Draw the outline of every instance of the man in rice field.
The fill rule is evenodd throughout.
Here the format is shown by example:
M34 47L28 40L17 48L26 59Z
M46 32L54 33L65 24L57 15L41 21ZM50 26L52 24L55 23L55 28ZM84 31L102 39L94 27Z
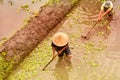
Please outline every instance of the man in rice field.
M69 42L69 38L67 34L62 32L57 32L54 36L53 34L52 41L52 45L51 43L53 53L53 57L57 56L56 55L55 51L56 53L57 51L58 57L59 57L58 62L62 62L63 60L64 53L66 56L66 61L68 66L71 66L71 60L70 60L72 56L71 53L68 42Z
M98 19L96 20L98 21L102 20L100 19L103 18L106 14L109 20L110 19L113 17L113 11L112 13L113 8L113 4L111 0L107 0L102 4L101 8Z

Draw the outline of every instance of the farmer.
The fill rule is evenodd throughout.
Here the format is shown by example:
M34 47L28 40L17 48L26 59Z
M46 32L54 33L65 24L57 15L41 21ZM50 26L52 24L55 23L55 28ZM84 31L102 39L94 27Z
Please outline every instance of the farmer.
M101 9L99 13L99 15L97 21L100 21L102 17L103 18L105 15L109 15L107 16L112 18L113 14L112 12L113 8L113 4L111 0L107 0L102 4Z
M65 52L66 58L68 65L70 64L71 66L71 61L70 60L72 56L71 53L68 43L69 42L69 38L67 34L62 32L57 32L54 36L53 34L52 41L52 45L51 43L53 53L53 57L55 57L56 54L54 53L57 52L59 58L58 61L62 61L63 59L64 54Z

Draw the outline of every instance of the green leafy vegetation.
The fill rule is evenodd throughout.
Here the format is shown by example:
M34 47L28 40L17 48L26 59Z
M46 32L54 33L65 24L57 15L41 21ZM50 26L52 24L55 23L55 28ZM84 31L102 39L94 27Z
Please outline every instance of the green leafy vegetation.
M97 44L94 42L89 41L84 43L85 42L81 42L80 37L82 32L81 27L84 27L82 26L80 21L82 17L81 16L83 15L78 15L82 13L81 10L77 9L76 8L75 13L71 13L66 16L71 20L67 23L66 21L66 26L64 23L62 31L67 31L65 32L69 33L70 39L70 44L73 48L73 49L71 48L72 52L73 50L73 55L77 53L78 54L80 54L85 53L82 56L81 65L78 66L76 71L74 72L80 75L80 80L111 80L115 80L114 74L109 76L103 73L104 74L99 74L96 69L97 69L101 66L97 60L96 58L98 58L101 54L101 52L105 50L107 46L106 45L105 43L101 41L98 43ZM8 80L36 80L35 77L37 77L37 80L43 80L37 75L41 76L40 73L42 73L41 70L51 58L52 57L51 46L51 40L49 39L50 40L46 40L42 43L36 47L36 49L31 52L31 53L20 65L8 78ZM2 57L6 55L6 52L4 52L1 54L0 61L1 61L0 66L0 72L4 70L5 68L6 72L9 72L10 68L12 68L12 66L10 67L7 66L11 63L4 62L6 61ZM58 4L59 0L50 0L50 2L48 3L52 4L57 2ZM1 79L6 75L5 72L2 72L0 78ZM29 20L29 18L26 18L26 20L24 20L25 24L28 24ZM100 25L102 26L106 24L106 21L103 21ZM103 35L106 33L102 32L99 32L99 35ZM72 0L73 5L74 3L79 0ZM32 0L32 3L34 3L38 0ZM35 12L35 15L38 15L38 12ZM98 0L101 1L106 1L104 0ZM109 29L111 27L108 27L108 31ZM80 51L83 50L83 52ZM47 73L47 71L44 72ZM30 7L25 7L28 8ZM105 77L108 76L107 78ZM73 80L72 78L71 80ZM80 56L81 58L81 55ZM76 69L76 66L75 67Z
M9 80L23 80L31 78L39 73L43 67L44 66L46 65L49 60L50 60L52 56L51 47L50 45L52 45L48 42L44 41L42 44L38 45L38 46L30 55L30 56L25 59L23 63L21 63L18 69L21 68L21 70L15 74L13 75L15 76L11 76L10 75Z
M33 0L30 2L34 3L39 2L42 0Z
M101 31L101 32L98 33L98 35L104 35L105 33Z
M107 30L111 31L109 30L111 30L110 26L107 26Z
M47 4L46 2L46 5L51 5L55 3L59 3L60 0L49 0Z
M105 2L107 0L99 0L97 1Z
M99 64L95 61L91 60L87 63L92 67L95 68L99 66Z
M39 11L33 11L32 13L32 17L34 17L38 15L39 13Z
M30 21L30 17L26 18L24 21L24 25L27 25Z
M13 62L7 62L5 61L3 56L7 53L3 52L4 53L0 54L0 80L2 80L10 73L12 68L13 68L12 63Z
M22 9L27 12L31 13L31 9L29 7L31 6L28 4L24 4L26 5L22 5L21 8ZM20 10L19 8L18 10Z
M29 5L27 4L24 5L20 7L24 9L30 8L29 7Z
M103 43L101 41L97 47L93 42L88 42L88 44L87 42L85 46L86 50L85 51L87 52L84 52L88 54L91 53L98 53L105 49L106 47L107 46Z
M103 51L104 49L105 51L106 45L104 43L100 42L98 43L100 44L96 45L92 42L89 42L84 45L85 49L84 56L83 57L83 61L84 61L86 62L82 64L86 64L90 66L91 67L95 68L99 66L99 65L96 60L96 56L97 56L101 55L99 53Z
M72 3L73 5L77 3L79 0L72 0Z
M4 52L0 53L4 56L6 55L6 52Z
M5 59L4 61L4 57L5 57L7 53L6 52L2 52L1 54L0 52L0 80L2 80L6 77L7 77L9 73L11 73L13 68L15 67L13 66L15 58L17 58L17 56L14 56L14 59L9 62L8 63ZM22 9L26 11L26 12L30 12L30 6L32 5L28 4L27 4L20 6L19 12L21 9ZM34 68L33 63L29 62L27 62L32 64L29 64L30 66L26 68L29 68L25 70L32 70L34 71L29 74L34 74L35 76L35 72ZM30 19L30 17L29 17L25 19L24 22L24 26L29 23ZM6 38L4 38L0 40L0 45L1 45L7 40L9 39ZM38 15L38 11L33 11L32 14L33 12L32 17L33 17L37 15ZM45 62L44 61L38 62L36 60L35 64L35 68L37 64L41 64ZM17 78L18 76L17 80L19 77L20 80L24 80L24 76L22 79L22 77L18 75ZM38 2L36 1L42 1L40 0L34 0L34 1ZM13 5L13 4L11 1L9 4ZM24 66L21 67L24 68L28 65ZM21 74L24 75L24 74L25 73ZM16 80L15 78L14 80Z
M1 45L8 39L5 37L0 40L0 45Z

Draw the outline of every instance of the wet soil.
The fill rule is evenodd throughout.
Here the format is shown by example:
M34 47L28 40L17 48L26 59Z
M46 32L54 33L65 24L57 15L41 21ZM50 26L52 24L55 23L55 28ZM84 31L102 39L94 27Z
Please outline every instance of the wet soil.
M118 1L113 1L114 5L114 11L115 13L111 22L107 22L108 21L104 20L97 24L96 26L89 36L90 36L90 39L88 40L81 38L81 34L82 35L86 34L95 22L97 14L99 13L101 3L99 2L94 2L97 0L85 0L80 2L80 5L75 8L71 14L69 14L67 18L53 30L43 42L43 44L40 44L37 49L33 52L32 51L31 55L26 58L23 62L8 79L9 80L14 80L14 79L18 80L21 79L16 77L20 76L18 77L23 77L23 80L27 79L32 80L81 80L119 80L120 78L119 73L120 75L120 44L120 38L119 34L120 30L119 28L120 16L120 12L119 8L120 2ZM66 62L64 60L63 63L57 63L57 58L47 67L46 71L41 71L42 67L49 61L50 57L52 57L52 53L50 45L51 45L51 38L54 33L59 31L65 32L69 35L70 39L70 45L69 43L72 53L73 56L71 60L73 68L69 70L69 66L66 66ZM29 65L31 63L34 63L30 66L34 66L34 70L35 74L31 74L34 72L32 70L28 70L29 68L30 67L22 68ZM47 61L43 64L38 63L36 66L35 61L40 62L42 62ZM106 27L109 25L110 29ZM41 59L44 56L44 57L46 57L41 60ZM102 23L105 21L106 23ZM49 58L48 58L48 54L49 54ZM41 57L40 55L43 55L43 56ZM45 56L44 55L46 55L47 53L47 56Z

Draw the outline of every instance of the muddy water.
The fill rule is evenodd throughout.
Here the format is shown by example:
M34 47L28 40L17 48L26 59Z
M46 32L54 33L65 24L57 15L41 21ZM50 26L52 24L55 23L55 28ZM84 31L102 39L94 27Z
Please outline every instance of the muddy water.
M70 68L66 66L66 62L64 61L61 63L57 63L57 60L54 60L53 63L48 66L46 71L40 71L42 70L38 67L36 67L37 73L36 75L32 75L31 73L29 80L72 80L120 80L120 75L119 77L120 71L120 45L119 47L120 42L120 38L119 34L120 30L119 28L120 16L120 11L119 9L120 1L117 0L113 1L114 5L114 9L115 13L112 21L106 25L97 24L95 29L92 32L90 36L90 40L89 40L85 42L80 38L80 36L88 31L92 26L95 22L97 16L99 12L101 3L100 2L96 2L96 0L81 0L80 4L73 12L73 17L71 18L67 18L64 23L60 24L56 30L66 32L70 37L70 46L73 57L71 61L72 61L73 69L68 69ZM84 58L85 53L84 44L85 46L86 42L94 42L96 46L97 45L98 45L100 41L104 43L105 46L108 46L101 52L96 54L91 52L90 53L87 57L89 58L87 59L85 59L86 55ZM23 70L24 72L24 69L21 68L11 77L16 78L15 74L19 74L19 76L23 76L22 71ZM103 36L99 36L95 35L100 31L106 32L104 33L108 35ZM106 26L110 26L111 28L111 29L107 34L106 30ZM26 69L25 72L24 76L28 76L27 73ZM24 61L24 64L28 62L29 61L29 57L28 60ZM50 44L46 44L46 46L50 47ZM38 56L34 58L36 58L39 60L40 56L39 58ZM51 43L51 39L47 42ZM46 51L43 50L43 52L41 51L42 53ZM92 56L93 58L94 59L90 58ZM42 55L44 54L39 54ZM93 56L92 55L94 55L94 58ZM14 79L9 79L12 80ZM95 64L94 62L95 60Z
M110 23L111 29L111 33L108 37L108 39L104 42L106 42L108 47L107 48L105 51L101 61L103 62L100 62L104 65L102 65L102 69L105 75L106 73L108 77L113 76L114 76L115 79L113 80L119 80L120 78L119 73L120 75L120 44L119 46L120 42L120 34L119 36L120 30L120 22L119 24L120 20L120 8L119 10L120 1L118 0L116 0L114 3L114 9L115 13L113 19Z
M0 0L0 40L3 38L7 38L11 36L24 25L24 22L23 21L32 14L28 13L30 12L26 12L26 11L21 9L20 7L25 5L29 5L29 9L33 11L38 11L41 5L42 6L46 2L49 0L43 0L39 1L39 0L35 3L32 3L32 0L21 0L23 1L19 0Z
M107 34L107 37L103 39L104 44L106 44L107 48L106 47L105 51L101 52L102 55L97 59L99 64L100 65L98 70L95 71L99 71L96 73L102 76L100 77L104 77L99 79L108 80L119 80L120 78L119 73L120 75L120 44L119 46L120 42L120 35L119 37L120 29L120 23L119 25L120 19L120 11L119 9L120 1L116 0L117 1L113 1L114 7L113 13L114 12L113 20L104 27L110 26L111 30L110 31L106 29L107 30L103 29L103 31L107 32L105 31L109 31L109 33L104 33ZM98 36L97 38L94 38L95 37L94 35L93 39L94 42L99 41L99 40ZM94 77L98 78L95 75L95 73L94 76ZM100 29L100 27L98 31L102 30ZM89 74L88 72L88 77L91 73ZM100 26L100 25L101 24L97 25ZM92 72L94 73L94 71ZM97 29L96 30L97 32Z
M113 20L104 25L105 24L101 25L99 22L97 25L91 33L90 36L91 39L86 42L94 42L96 46L101 40L106 46L107 46L105 50L101 52L101 54L96 55L95 58L96 61L99 66L95 68L91 68L87 65L89 61L87 62L85 59L81 60L79 59L85 55L83 54L75 54L76 53L83 53L78 49L81 49L74 46L79 45L80 40L76 40L78 39L72 41L72 38L70 43L73 47L72 51L74 54L73 54L73 58L72 60L74 68L72 72L71 73L63 74L67 77L69 77L69 79L67 78L66 80L119 80L120 78L119 74L120 74L120 39L119 33L120 33L120 13L119 4L120 6L120 1L116 0L114 2L113 0L114 8L113 12L114 12ZM89 31L89 30L92 26L94 24L99 12L101 3L99 2L95 2L95 0L90 0L92 1L87 0L81 1L79 7L77 8L79 10L77 14L77 9L76 11L77 17L78 17L77 19L75 14L73 19L76 18L79 22L81 25L83 31L81 32L84 33L85 33ZM59 31L64 31L68 33L69 35L73 35L74 33L82 35L80 33L76 33L76 30L77 32L79 28L77 26L79 25L74 24L74 27L72 27L72 30L69 30L68 26L67 28L63 27L63 30L61 27ZM96 35L98 34L97 33L101 31L105 33L105 35L101 37ZM66 20L66 23L62 25L64 26L69 24L69 18L68 20L68 24ZM105 27L110 26L110 30L109 30ZM62 74L64 69L63 67L63 70L60 70ZM73 45L73 43L75 44L75 42L77 43L76 45ZM79 65L79 60L82 63L80 64ZM61 79L56 79L59 80L63 80ZM91 61L93 60L91 57ZM91 55L93 54L91 53L90 53ZM78 66L80 67L75 67ZM63 78L64 80L64 75ZM87 29L88 27L88 31ZM77 28L74 28L75 27ZM75 48L77 49L74 49ZM77 68L79 69L76 69Z

